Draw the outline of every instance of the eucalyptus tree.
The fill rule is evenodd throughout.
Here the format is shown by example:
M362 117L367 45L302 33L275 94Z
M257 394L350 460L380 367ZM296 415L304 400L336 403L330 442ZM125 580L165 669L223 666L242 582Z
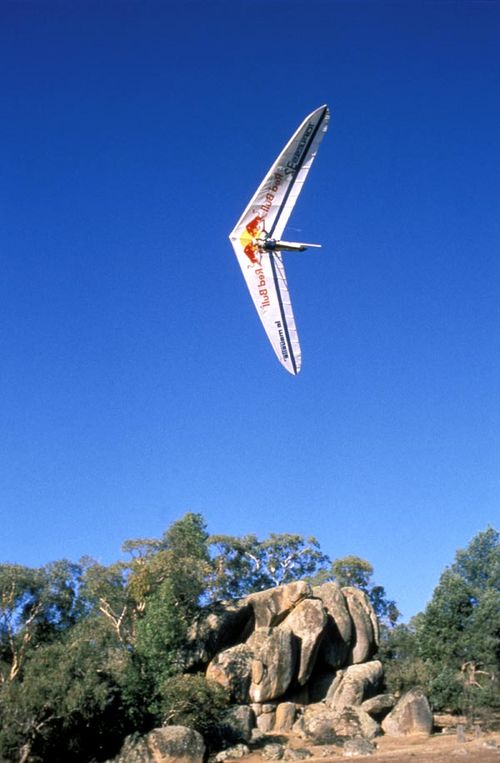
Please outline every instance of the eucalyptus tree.
M329 561L327 555L322 552L319 543L315 537L284 533L272 533L262 541L254 533L238 537L227 535L211 535L210 541L213 569L213 575L211 595L213 599L240 598L251 593L295 581L310 578L326 566Z

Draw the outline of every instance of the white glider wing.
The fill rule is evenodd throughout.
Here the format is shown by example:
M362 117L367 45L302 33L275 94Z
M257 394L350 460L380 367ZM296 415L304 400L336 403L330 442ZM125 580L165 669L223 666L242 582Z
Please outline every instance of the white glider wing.
M329 113L326 104L312 112L302 123L280 154L268 172L230 235L230 239L257 311L273 348L279 360L290 373L297 374L301 366L301 351L291 304L282 257L280 251L267 251L257 242L259 235L280 239L311 166L328 125Z

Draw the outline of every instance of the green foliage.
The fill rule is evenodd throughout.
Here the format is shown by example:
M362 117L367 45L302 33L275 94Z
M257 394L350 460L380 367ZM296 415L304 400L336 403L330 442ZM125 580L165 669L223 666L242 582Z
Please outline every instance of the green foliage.
M102 759L115 753L117 745L128 729L127 715L121 699L120 681L129 655L125 650L118 650L110 643L106 633L94 625L90 632L80 625L68 631L66 637L49 644L40 645L31 651L25 662L22 680L12 681L2 687L0 709L0 758L9 761L25 760L34 761L88 761L92 756Z
M62 561L36 570L16 565L1 565L0 570L0 760L85 760L101 756L119 742L126 729L143 728L154 719L150 712L159 696L161 683L181 670L180 650L186 630L204 591L210 570L206 531L200 515L189 514L170 527L160 541L132 541L127 545L131 560L106 567L86 558L79 567ZM134 706L140 699L140 710Z
M268 538L261 541L253 534L238 537L223 535L215 535L210 538L213 564L212 599L227 599L240 598L251 593L313 576L329 562L328 557L322 553L318 541L312 536L307 539L300 535L271 533Z
M229 697L227 691L215 682L209 681L202 675L179 675L168 678L163 682L159 711L164 725L183 725L195 729L209 741L217 737L217 728L229 704Z
M30 568L19 565L7 564L0 565L0 681L4 683L15 679L21 671L31 649L54 638L75 623L81 614L77 591L80 571L80 567L63 560L46 565L41 568Z
M163 536L163 545L170 559L169 576L178 605L183 611L186 616L191 616L196 610L205 591L211 569L208 545L208 535L202 516L198 514L188 513L183 519L173 524Z
M426 661L428 668L428 676L426 688L430 700L434 708L443 710L445 709L457 712L463 712L465 708L463 689L460 683L460 673L448 664L444 662L433 667L432 662Z
M429 604L426 609L424 618L419 629L419 643L422 656L437 663L443 661L456 664L457 668L469 658L467 631L467 623L473 612L473 603L470 590L465 581L450 568L444 572Z
M183 647L187 630L199 606L200 599L205 591L210 570L206 531L201 515L190 513L172 525L157 545L142 541L133 547L136 554L129 579L129 588L136 602L140 602L135 626L134 653L129 675L127 694L131 706L141 705L145 712L144 719L148 715L159 720L163 685L167 679L182 672L183 666ZM127 551L133 549L129 543Z
M140 661L143 675L154 684L158 688L168 676L182 671L183 666L181 650L189 623L189 611L179 606L174 585L168 578L148 600L147 606L143 615L137 624L137 631L135 645L135 652L136 660Z
M488 527L486 531L481 532L476 535L465 549L457 551L454 564L452 566L453 571L461 577L470 588L472 596L478 598L487 590L500 591L500 535L493 527Z
M393 629L385 629L381 643L379 656L383 663L386 688L391 693L400 694L416 686L427 685L429 678L427 665L419 655L418 644L416 629L418 620L418 616L408 624L397 624Z
M430 695L435 707L461 710L479 706L499 707L498 680L500 661L500 554L499 534L491 527L475 536L466 549L458 551L454 563L443 573L431 599L420 621L417 633L420 655L426 662L430 674L429 685Z
M332 576L340 586L353 586L366 591L370 585L373 572L373 567L369 562L354 555L348 555L348 556L337 559L332 562L331 569Z
M121 562L106 566L100 564L86 557L82 562L82 577L80 593L86 603L87 613L94 613L98 615L121 643L130 645L134 638L134 625L136 617L136 606L128 585L128 577L129 571L127 565Z
M149 540L129 541L124 544L124 550L132 555L128 585L129 592L135 601L137 610L144 611L148 600L166 580L170 580L173 594L184 612L195 610L205 590L211 569L208 547L208 537L203 519L199 514L188 513L181 519L173 523L165 533L160 541Z

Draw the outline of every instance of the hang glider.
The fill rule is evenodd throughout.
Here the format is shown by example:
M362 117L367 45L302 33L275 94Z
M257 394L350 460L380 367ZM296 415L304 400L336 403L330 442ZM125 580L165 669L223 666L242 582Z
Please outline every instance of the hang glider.
M255 193L229 237L231 241L255 306L271 344L279 360L290 373L296 375L301 368L301 352L281 252L286 251L303 251L309 247L317 247L321 245L284 241L281 237L328 126L329 109L324 105L313 112L305 119L277 158Z

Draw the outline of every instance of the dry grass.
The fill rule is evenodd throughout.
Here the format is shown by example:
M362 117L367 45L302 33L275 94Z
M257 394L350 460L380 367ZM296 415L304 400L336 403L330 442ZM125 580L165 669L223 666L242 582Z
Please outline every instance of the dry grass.
M313 754L313 758L307 758L306 763L342 763L355 760L359 763L451 763L463 761L467 763L500 763L500 732L483 732L478 736L473 732L465 732L464 742L454 733L441 733L428 736L418 735L398 738L385 736L375 739L376 750L371 756L344 756L341 748L329 747L312 747L298 739L289 739L290 746L308 748ZM260 753L252 752L249 756L245 756L239 763L263 763L264 759Z

